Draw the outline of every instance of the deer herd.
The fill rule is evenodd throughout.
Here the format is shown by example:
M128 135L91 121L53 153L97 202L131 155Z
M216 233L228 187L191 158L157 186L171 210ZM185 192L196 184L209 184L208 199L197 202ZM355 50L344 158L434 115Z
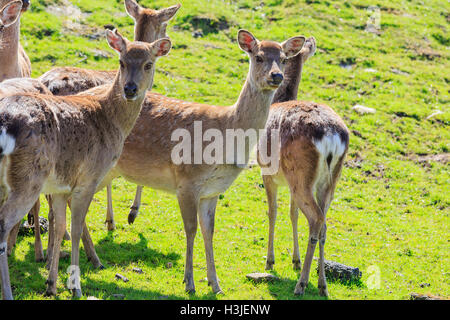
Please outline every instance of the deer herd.
M91 263L99 269L103 266L95 250L85 219L94 194L106 187L108 200L106 220L108 230L115 230L111 182L119 176L138 185L134 202L127 219L132 224L140 211L142 188L146 186L176 194L186 235L186 250L184 279L186 292L195 292L193 269L193 246L199 222L205 246L208 283L214 293L222 293L216 271L213 248L215 213L219 195L227 190L246 166L236 163L174 163L171 154L176 143L171 138L172 132L181 128L189 133L195 132L195 123L201 122L203 130L212 129L221 134L231 129L248 130L262 130L266 142L275 131L279 132L278 170L272 173L262 172L268 205L269 229L266 269L271 270L274 265L274 233L277 214L277 190L279 186L288 186L290 191L290 214L293 236L293 268L302 271L294 293L302 296L307 286L316 245L319 241L319 274L318 287L320 295L328 296L324 265L324 249L326 237L326 217L349 145L349 131L339 116L328 105L296 100L303 64L317 51L314 37L295 36L283 42L261 41L245 30L239 30L237 37L238 46L249 56L250 68L241 92L232 106L217 106L179 100L151 92L156 61L170 52L172 44L166 33L167 23L179 11L180 5L157 10L143 8L134 0L125 0L125 10L135 21L134 41L127 40L116 30L106 30L106 41L119 54L118 71L100 71L69 67L54 68L36 79L31 78L31 62L20 43L20 18L30 5L29 0L0 0L0 273L3 299L13 299L8 266L8 257L15 244L20 223L26 214L31 215L35 223L39 222L40 194L45 194L49 205L49 237L46 257L48 272L46 295L56 295L59 257L62 239L71 236L71 265L78 268L80 239ZM306 255L301 267L297 226L299 208L308 220L309 234ZM38 226L35 230L35 261L44 261L44 255ZM257 159L263 169L261 144L245 140L245 160L254 147L258 147ZM77 272L69 289L77 298L82 295ZM66 208L68 204L71 210L71 232L66 231Z

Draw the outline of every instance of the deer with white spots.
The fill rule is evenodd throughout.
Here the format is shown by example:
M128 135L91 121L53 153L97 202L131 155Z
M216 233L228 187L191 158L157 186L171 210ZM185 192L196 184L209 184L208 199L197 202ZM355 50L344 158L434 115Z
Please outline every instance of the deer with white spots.
M150 44L142 42L130 42L115 31L106 30L107 39L110 46L120 54L120 67L112 84L106 86L95 95L58 97L50 95L32 94L8 95L0 97L0 272L3 299L13 299L10 282L7 258L7 238L12 227L17 224L31 208L42 193L51 195L55 221L54 239L49 251L56 259L52 259L47 284L47 295L55 295L60 249L66 226L66 207L68 199L71 198L71 222L72 250L71 265L79 267L79 244L85 221L85 217L94 194L104 177L117 161L122 151L124 142L131 131L138 116L147 90L152 86L155 63L157 58L168 54L172 44L169 39L161 39ZM75 296L80 296L79 276L74 280L75 286L71 288Z

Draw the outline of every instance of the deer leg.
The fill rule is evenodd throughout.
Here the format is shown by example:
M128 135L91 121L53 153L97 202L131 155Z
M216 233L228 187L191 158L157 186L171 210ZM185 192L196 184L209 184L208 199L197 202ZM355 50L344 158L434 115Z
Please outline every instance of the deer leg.
M40 222L39 217L40 205L40 201L38 200L34 205L30 212L32 214L34 222L35 247L35 260L36 262L40 262L44 261L44 256L42 242L40 230Z
M306 287L308 283L309 279L310 270L317 242L318 242L319 234L322 228L325 219L321 209L316 202L311 192L305 192L303 196L296 198L298 204L300 208L305 215L308 221L309 225L309 234L308 245L303 267L300 278L296 286L294 293L297 295L303 295Z
M290 211L290 217L292 226L293 238L293 259L292 261L294 270L301 270L301 262L299 250L298 237L298 208L294 200L292 195L291 194Z
M12 251L16 243L21 221L19 221L10 231L7 243L7 256L10 256L12 253Z
M128 216L128 220L129 224L133 224L135 220L139 213L139 209L141 204L141 198L143 187L144 186L137 186L137 188L135 198L132 206L130 209L129 215Z
M74 297L81 297L82 293L79 276L79 246L85 223L85 218L90 204L92 200L93 196L95 192L95 186L92 188L90 188L81 192L74 192L71 203L72 207L71 223L72 248L71 265L77 272L71 277L72 283L70 288L72 291Z
M203 235L205 248L207 268L207 273L208 283L211 287L214 293L217 294L222 293L217 276L215 265L213 249L213 240L214 230L215 214L218 197L216 197L209 199L204 199L200 200L199 209L199 217L201 229Z
M2 291L2 296L4 300L13 300L13 298L10 281L7 254L7 239L6 235L9 234L3 231L1 232L4 234L0 234L1 238L0 239L0 276Z
M265 270L273 270L273 266L275 262L274 251L274 236L275 228L277 213L277 191L278 187L270 176L263 176L264 185L266 193L268 204L269 231L268 240L268 249L266 261L266 265Z
M52 259L53 248L54 244L55 221L53 209L53 201L51 196L47 194L46 198L49 206L48 220L49 220L48 241L47 254L46 259L47 263L46 267L48 271L49 270Z
M50 260L50 264L49 275L47 281L47 285L46 296L56 295L56 287L58 272L59 260L61 245L64 235L66 228L66 215L67 195L61 195L52 195L52 205L54 220L53 244L51 256L49 256Z
M84 248L85 251L89 261L93 264L94 268L99 269L104 269L104 267L96 253L95 248L88 229L87 225L85 221L82 234L82 240Z
M186 257L184 279L186 292L190 293L195 293L195 287L193 273L193 252L195 236L197 231L197 202L195 196L185 188L179 188L177 195L178 200L183 220L186 237Z
M107 227L108 231L112 231L115 230L114 214L113 210L112 199L112 187L111 182L107 184L107 217L105 222L107 225Z
M320 232L319 239L319 275L318 284L319 294L323 296L328 296L327 285L324 266L324 250L326 239L326 229L327 231L326 223L324 223Z

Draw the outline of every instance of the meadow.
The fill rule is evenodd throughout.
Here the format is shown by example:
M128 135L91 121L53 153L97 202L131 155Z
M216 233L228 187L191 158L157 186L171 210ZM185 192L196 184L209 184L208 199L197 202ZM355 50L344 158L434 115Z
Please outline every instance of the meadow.
M409 299L412 292L450 297L450 195L449 191L450 105L450 53L449 49L450 7L448 1L432 0L369 1L295 0L247 0L225 1L178 0L182 5L167 31L174 45L168 57L158 61L153 91L175 98L219 105L231 105L237 99L248 70L248 58L236 43L237 30L247 29L260 39L282 41L294 35L315 36L318 48L316 54L305 63L299 94L300 99L328 104L342 117L351 131L350 147L345 166L327 217L328 234L325 252L326 259L360 268L363 276L357 284L328 281L329 299ZM214 244L217 272L224 294L215 296L207 285L205 256L201 231L197 232L194 255L194 276L197 292L192 295L185 293L183 284L185 236L176 196L144 187L141 213L132 226L128 224L127 217L136 186L122 179L114 180L113 190L116 230L108 232L104 224L106 209L106 190L99 192L90 206L87 221L99 256L106 269L94 270L82 248L80 263L83 298L118 299L326 299L318 296L316 267L317 261L313 261L310 282L303 298L293 294L299 274L292 269L292 235L289 214L289 191L282 188L278 201L279 209L275 237L275 268L271 272L280 279L271 283L255 284L246 279L246 273L264 272L268 233L267 203L259 167L254 166L243 172L228 191L221 196L217 208ZM133 20L126 16L122 0L33 0L29 11L22 16L22 44L30 57L35 78L55 66L70 66L106 70L117 69L117 55L109 48L104 36L104 25L115 25L128 39L133 39ZM12 287L16 299L70 299L71 295L65 286L70 259L61 259L57 297L48 298L44 296L47 271L44 263L34 263L33 235L19 237L18 244L9 260ZM302 262L305 254L308 234L306 218L299 216L299 237ZM380 10L380 29L369 33L366 28L373 4ZM139 0L140 5L152 8L169 7L178 1ZM374 114L360 115L351 109L357 103L377 110ZM41 213L45 218L49 209L43 200ZM128 283L114 278L117 273L128 277ZM70 253L70 241L64 241L63 250ZM44 234L44 250L48 237ZM137 266L143 273L133 272Z

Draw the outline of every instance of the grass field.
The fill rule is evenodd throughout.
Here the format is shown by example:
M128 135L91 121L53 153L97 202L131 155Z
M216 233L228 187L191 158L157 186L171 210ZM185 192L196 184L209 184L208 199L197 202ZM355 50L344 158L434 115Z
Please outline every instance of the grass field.
M235 102L248 71L248 60L235 41L238 28L248 29L259 38L281 41L295 35L315 36L319 51L305 64L299 98L328 104L343 118L351 131L349 155L328 216L327 259L360 268L363 274L361 283L349 284L328 281L330 299L408 299L411 292L450 296L450 279L449 166L447 162L450 145L449 85L450 55L449 48L450 6L447 1L433 0L369 1L275 0L199 1L180 1L183 5L167 30L175 46L168 57L158 61L153 91L175 98L229 106ZM129 299L318 299L316 261L312 267L310 283L303 298L292 295L299 275L291 267L292 238L289 214L289 194L287 189L281 191L279 198L279 214L276 229L274 274L281 278L278 282L256 285L246 279L248 272L264 272L268 233L267 204L259 168L253 167L242 174L218 202L214 243L216 266L224 295L214 296L207 284L203 240L198 231L194 254L194 268L197 293L191 296L184 292L183 276L185 248L184 229L175 196L145 188L141 213L134 225L128 225L127 216L136 187L120 178L113 183L113 192L117 231L108 232L105 227L106 191L99 192L91 205L87 219L100 258L107 269L94 271L82 250L81 262L83 297L93 296L102 299L116 299L115 293ZM67 7L68 1L33 0L31 10L22 16L22 43L30 57L36 77L53 67L66 65L107 70L117 68L118 60L104 39L103 24L114 24L131 40L133 32L133 20L126 15L122 0L72 0L73 7ZM34 263L33 236L20 237L10 263L11 281L16 299L44 299L47 272L44 263ZM71 299L65 285L70 260L61 260L57 299ZM372 4L378 6L382 15L379 34L365 31ZM300 215L299 234L302 261L305 254L308 234L306 220ZM143 6L158 8L174 5L177 1L141 0ZM376 109L376 114L360 115L351 109L356 103ZM114 278L117 272L128 277L129 283ZM368 285L379 271L379 286ZM203 37L193 38L192 31L202 29ZM63 250L70 251L70 241L65 241ZM142 268L143 274L132 272L133 267ZM43 201L42 214L46 217L48 210ZM72 16L64 16L58 6L63 8ZM441 114L428 118L437 109Z

